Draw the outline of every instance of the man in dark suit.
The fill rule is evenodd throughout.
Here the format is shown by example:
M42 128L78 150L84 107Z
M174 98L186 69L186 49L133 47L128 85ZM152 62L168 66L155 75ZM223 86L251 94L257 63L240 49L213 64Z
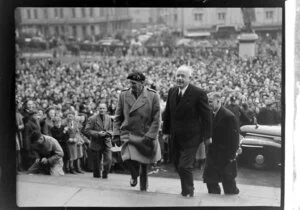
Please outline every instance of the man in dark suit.
M94 115L89 118L85 130L86 134L91 137L91 141L90 148L92 152L93 166L93 175L96 179L100 177L100 168L99 168L103 154L103 165L102 178L107 178L110 170L112 159L112 154L111 150L112 144L111 140L112 132L113 127L112 120L106 113L107 111L107 107L105 103L100 103L98 106L99 114Z
M194 197L194 189L192 169L198 147L202 141L211 137L211 113L209 108L207 95L204 91L190 83L190 79L192 74L192 68L184 65L178 68L176 74L176 80L177 86L170 89L168 95L166 106L163 116L163 138L171 140L175 167L180 176L181 184L181 195L188 197Z
M213 194L220 194L221 190L218 182L222 182L223 188L225 194L238 194L239 190L236 185L235 178L237 176L237 172L236 153L238 149L239 145L239 129L237 120L234 114L229 110L225 108L221 105L221 94L215 92L208 95L210 105L213 113L212 134L212 142L207 142L208 151L205 168L204 167L203 180L207 185L208 193Z

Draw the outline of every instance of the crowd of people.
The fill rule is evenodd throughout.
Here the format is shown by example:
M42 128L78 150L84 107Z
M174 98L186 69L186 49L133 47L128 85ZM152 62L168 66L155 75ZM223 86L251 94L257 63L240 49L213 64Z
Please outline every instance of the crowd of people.
M234 102L247 117L245 120L241 119L240 125L258 122L260 111L268 109L275 113L276 117L265 124L280 124L281 96L281 81L282 65L280 55L276 50L275 42L268 42L268 48L262 48L267 45L262 40L259 44L257 57L247 59L239 57L237 49L233 48L175 48L168 57L152 56L105 56L92 59L85 59L77 58L76 60L64 61L58 58L36 58L18 57L16 61L16 97L18 117L25 124L26 115L23 111L29 100L35 104L36 114L43 134L55 137L55 134L51 135L51 130L61 124L66 128L73 119L78 124L76 132L71 134L79 136L80 141L75 143L78 147L71 159L66 160L67 171L74 172L76 167L79 173L87 157L89 140L81 130L88 118L97 112L97 102L106 103L109 115L114 116L118 97L121 91L129 86L126 76L133 71L143 72L147 79L146 86L150 87L158 92L160 97L161 110L164 110L169 88L173 86L176 69L181 65L186 64L194 69L191 82L207 92L217 91L222 93L222 103L226 106ZM24 141L19 144L19 150L24 149ZM18 126L20 135L24 129L22 126ZM63 148L67 149L66 144Z

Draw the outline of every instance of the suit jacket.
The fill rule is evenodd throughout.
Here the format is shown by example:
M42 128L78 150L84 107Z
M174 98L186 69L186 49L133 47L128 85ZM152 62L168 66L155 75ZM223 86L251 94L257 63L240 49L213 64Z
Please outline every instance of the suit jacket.
M98 133L100 132L98 131L105 131L112 135L112 127L113 129L112 123L112 119L107 115L105 115L103 121L101 119L99 114L98 114L91 116L88 120L85 129L85 133L89 136L90 136L91 141L90 148L95 151L99 151L105 147L110 148L112 147L111 138L112 137L100 137Z
M213 120L212 131L212 144L209 145L206 164L204 171L203 177L205 182L217 182L221 181L226 177L229 179L236 177L237 173L236 160L235 162L236 152L239 146L239 128L237 120L234 114L229 110L222 106L219 110ZM232 163L230 160L234 160Z
M177 146L185 149L189 148L198 147L200 143L205 139L203 138L209 138L211 135L211 114L206 93L199 88L191 84L189 84L182 98L178 104L176 104L176 100L178 96L178 87L174 87L169 90L168 97L165 110L163 116L163 134L171 134L171 141Z
M160 126L160 109L159 96L155 91L145 87L144 88L140 96L136 99L132 93L130 89L125 90L120 93L118 102L115 114L114 123L113 135L119 135L122 142L126 142L122 146L121 153L122 159L125 160L129 159L138 161L142 163L152 163L158 161L161 157L161 153L159 144L158 139L158 134ZM133 141L143 143L144 136L146 136L152 139L153 149L153 155L149 156L141 153L136 146L135 146L127 141Z

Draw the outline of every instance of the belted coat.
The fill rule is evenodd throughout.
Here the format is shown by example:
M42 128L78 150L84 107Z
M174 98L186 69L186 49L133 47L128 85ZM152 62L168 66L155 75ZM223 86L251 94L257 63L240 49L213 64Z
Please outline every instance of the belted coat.
M121 155L123 161L128 159L135 160L141 163L150 164L148 163L153 163L161 159L161 153L160 146L158 140L158 136L160 125L160 102L158 94L154 90L144 87L142 92L138 98L136 99L131 90L131 89L124 90L120 93L118 102L115 114L113 130L113 136L119 135L122 142ZM150 155L144 154L134 145L129 142L135 141L143 144L144 137L148 137L154 140L150 143L152 143L153 153Z

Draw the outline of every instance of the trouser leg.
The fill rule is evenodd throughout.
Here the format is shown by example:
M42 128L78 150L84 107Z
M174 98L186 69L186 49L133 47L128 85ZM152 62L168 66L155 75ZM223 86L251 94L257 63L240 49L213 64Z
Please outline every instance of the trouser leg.
M112 151L108 148L106 148L103 152L103 172L107 174L110 172L111 165L112 163Z
M207 183L206 186L207 184L208 193L213 194L220 194L221 192L221 191L220 187L218 183Z
M34 164L33 162L33 165L29 167L28 171L27 169L27 174L36 174L40 172L41 170L41 166L39 162L35 162Z
M189 194L193 195L194 193L193 175L192 171L196 153L197 149L198 148L192 148L188 149L185 149L180 151L179 153L178 172L181 180L182 192L183 195Z
M91 151L93 166L93 176L96 177L100 177L100 160L99 156L100 156L99 152L95 151Z
M239 193L239 189L237 188L235 179L232 179L228 180L223 180L222 183L223 189L225 194L237 194Z
M140 177L140 190L142 191L146 191L148 187L148 164L140 164L141 168Z
M131 177L134 179L138 179L137 178L139 175L139 163L137 161L131 160L127 160L123 162L127 165L126 166L130 172L131 173Z

